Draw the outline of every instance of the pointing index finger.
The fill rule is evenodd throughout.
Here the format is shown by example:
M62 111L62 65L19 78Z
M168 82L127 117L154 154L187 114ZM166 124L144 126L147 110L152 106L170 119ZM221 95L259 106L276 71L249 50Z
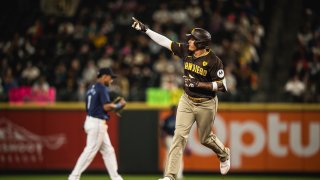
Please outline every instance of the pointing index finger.
M137 22L139 21L134 17L132 17L132 21L133 20Z

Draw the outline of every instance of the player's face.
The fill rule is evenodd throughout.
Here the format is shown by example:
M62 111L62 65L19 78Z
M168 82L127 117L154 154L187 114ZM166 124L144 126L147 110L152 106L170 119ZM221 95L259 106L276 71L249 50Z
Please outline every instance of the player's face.
M105 75L103 78L105 86L110 86L113 81L112 77L109 75Z
M196 41L192 38L191 37L188 41L188 45L189 51L195 51L196 49L196 47L194 43Z

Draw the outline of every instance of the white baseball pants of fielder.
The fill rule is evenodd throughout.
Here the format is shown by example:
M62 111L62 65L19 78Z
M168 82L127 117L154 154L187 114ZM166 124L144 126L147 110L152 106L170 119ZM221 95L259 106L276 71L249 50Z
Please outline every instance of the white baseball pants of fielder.
M90 164L99 150L102 155L103 160L109 174L111 180L123 180L121 176L118 173L118 167L115 152L110 140L107 130L108 127L105 120L100 119L88 116L87 116L85 121L84 128L87 135L86 147L80 156L73 170L68 179L71 180L79 180L81 175L84 171Z

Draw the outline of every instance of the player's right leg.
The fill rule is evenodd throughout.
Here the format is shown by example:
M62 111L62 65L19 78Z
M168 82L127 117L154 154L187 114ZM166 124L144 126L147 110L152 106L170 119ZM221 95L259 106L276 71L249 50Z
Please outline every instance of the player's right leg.
M183 153L184 149L186 145L188 136L191 128L194 122L194 116L193 105L187 102L187 101L186 97L182 96L179 102L176 118L175 135L174 134L172 145L171 145L166 164L165 173L165 177L175 180L176 178L181 165Z
M165 158L166 157L168 156L168 153L170 149L170 147L173 141L173 136L169 135L168 134L165 138L166 152ZM181 158L182 161L181 161L179 170L177 175L177 179L183 179L183 169L184 165L183 163L183 158ZM165 167L165 160L164 162L164 169Z
M99 127L100 123L104 123L101 120L89 117L87 117L85 123L84 127L87 134L87 137L86 146L83 151L78 160L73 170L68 179L71 180L79 180L81 175L86 168L87 168L94 158L102 143L103 137L101 135Z

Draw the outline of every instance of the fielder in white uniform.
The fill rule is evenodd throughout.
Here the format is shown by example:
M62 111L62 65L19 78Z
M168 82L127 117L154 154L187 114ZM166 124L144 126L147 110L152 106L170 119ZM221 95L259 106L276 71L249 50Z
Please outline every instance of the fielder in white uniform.
M86 94L86 109L87 115L84 126L85 131L87 135L86 147L80 156L72 172L69 176L68 180L79 180L81 175L84 171L90 164L99 150L102 155L103 160L109 174L111 180L123 180L121 176L118 173L118 167L115 152L110 140L107 130L108 127L105 121L109 120L109 116L106 112L123 108L126 104L126 100L122 99L117 103L112 103L110 99L108 86L113 82L113 78L117 77L115 76L110 68L103 68L99 70L97 77L97 82L91 86L88 90Z

